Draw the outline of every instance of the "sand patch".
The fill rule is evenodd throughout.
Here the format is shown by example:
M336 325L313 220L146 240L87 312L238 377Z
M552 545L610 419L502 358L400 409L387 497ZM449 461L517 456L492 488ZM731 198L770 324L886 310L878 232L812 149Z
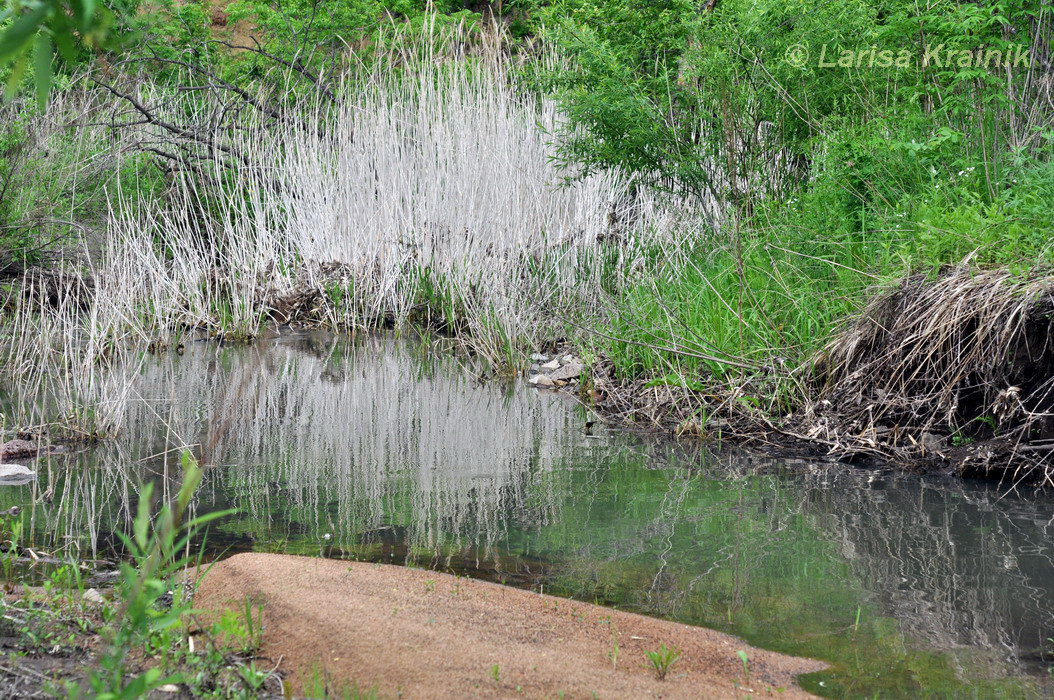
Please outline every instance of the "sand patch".
M242 604L246 595L264 606L263 655L278 660L297 691L321 670L337 682L377 690L382 697L623 697L683 697L808 696L793 683L795 675L825 668L823 663L756 649L733 637L710 630L436 572L384 565L269 554L240 554L216 564L201 583L194 606L211 611ZM664 681L646 666L645 651L657 650L662 643L683 651ZM749 659L750 678L745 677L737 650L745 650ZM616 641L619 653L612 659Z

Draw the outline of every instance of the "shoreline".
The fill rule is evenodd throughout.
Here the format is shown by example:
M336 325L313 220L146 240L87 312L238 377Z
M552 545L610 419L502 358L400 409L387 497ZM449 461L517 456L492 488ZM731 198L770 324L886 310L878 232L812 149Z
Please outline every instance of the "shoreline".
M510 368L528 387L566 395L597 414L599 419L615 428L763 450L775 457L807 458L853 466L892 468L912 473L983 479L994 482L1029 483L1052 482L1045 465L1054 451L1054 440L1020 444L1007 435L965 439L936 427L858 425L818 391L794 410L768 411L760 406L756 396L766 396L762 385L775 379L764 374L747 375L728 382L687 381L678 385L652 373L620 377L613 361L599 354L591 361L581 359L590 353L583 343L560 343L545 352L524 356L524 364ZM95 442L110 437L72 425L39 423L31 427L9 427L0 441L0 459L28 460L44 449ZM149 354L184 353L185 343L196 342L242 345L268 340L281 327L296 333L324 332L336 335L356 335L351 330L292 322L278 325L264 324L256 335L232 337L221 334L194 338L192 329L166 345L156 344L144 349ZM412 333L437 333L455 345L440 352L457 354L464 351L490 365L493 378L501 375L492 362L475 351L466 338L413 322L402 329ZM367 331L371 336L394 332L395 328ZM557 361L556 366L543 367L544 361ZM877 403L878 410L893 410Z

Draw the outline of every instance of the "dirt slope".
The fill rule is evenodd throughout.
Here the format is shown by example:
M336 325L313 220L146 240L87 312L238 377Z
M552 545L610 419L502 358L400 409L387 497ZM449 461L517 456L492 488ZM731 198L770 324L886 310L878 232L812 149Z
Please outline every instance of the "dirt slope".
M718 632L445 574L393 566L270 554L239 554L217 564L201 583L194 605L211 612L243 601L246 594L264 606L264 647L261 653L278 660L298 690L321 670L338 684L378 690L382 697L562 697L721 697L734 697L755 696L801 697L807 695L793 684L795 674L822 669L822 663L759 650ZM645 667L645 653L664 643L684 651L663 682ZM750 661L750 678L745 678L737 651L746 650ZM611 658L615 639L619 650L614 668Z

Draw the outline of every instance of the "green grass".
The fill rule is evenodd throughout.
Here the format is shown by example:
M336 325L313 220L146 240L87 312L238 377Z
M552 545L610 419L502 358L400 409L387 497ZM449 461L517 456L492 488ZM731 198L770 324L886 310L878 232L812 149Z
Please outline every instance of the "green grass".
M646 659L659 680L664 680L672 667L680 657L682 652L674 647L668 647L663 643L658 650L645 652Z
M996 201L985 201L963 185L865 211L841 212L822 188L768 206L738 230L725 230L703 237L674 254L653 251L648 266L628 288L613 290L607 315L581 336L584 344L612 360L620 378L642 377L696 389L744 382L747 378L768 377L756 401L777 411L790 408L807 395L801 372L844 321L852 317L875 291L913 273L938 274L943 267L967 262L976 267L1000 266L1023 272L1051 262L1050 234L1054 220L1047 203L1054 194L1054 166L1034 162L1016 174Z
M798 245L795 252L780 239L759 237L745 242L741 254L732 246L699 246L680 259L659 264L647 279L618 296L613 303L613 319L599 329L613 338L594 341L593 348L611 358L621 376L645 376L678 383L704 378L731 380L770 369L781 375L800 365L824 343L839 320L852 313L874 279L855 270L861 254L846 246Z

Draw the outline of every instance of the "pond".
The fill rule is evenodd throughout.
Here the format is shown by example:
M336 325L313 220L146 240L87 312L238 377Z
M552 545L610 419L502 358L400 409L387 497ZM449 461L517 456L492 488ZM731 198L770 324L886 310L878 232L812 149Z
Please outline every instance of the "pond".
M270 551L399 563L477 577L731 632L758 646L829 661L832 669L800 679L807 689L826 696L1028 696L1049 694L1047 664L1054 649L1054 570L1050 542L1054 524L1053 494L996 485L770 457L587 425L591 416L568 396L537 391L514 379L491 376L484 366L417 340L289 332L248 346L193 342L184 352L142 357L129 391L115 391L113 408L124 415L118 439L38 460L39 481L0 489L0 509L23 504L33 543L87 556L109 554L132 518L142 482L173 490L179 481L179 446L189 444L206 469L196 511L236 508L237 513L213 525L206 543L211 552Z

